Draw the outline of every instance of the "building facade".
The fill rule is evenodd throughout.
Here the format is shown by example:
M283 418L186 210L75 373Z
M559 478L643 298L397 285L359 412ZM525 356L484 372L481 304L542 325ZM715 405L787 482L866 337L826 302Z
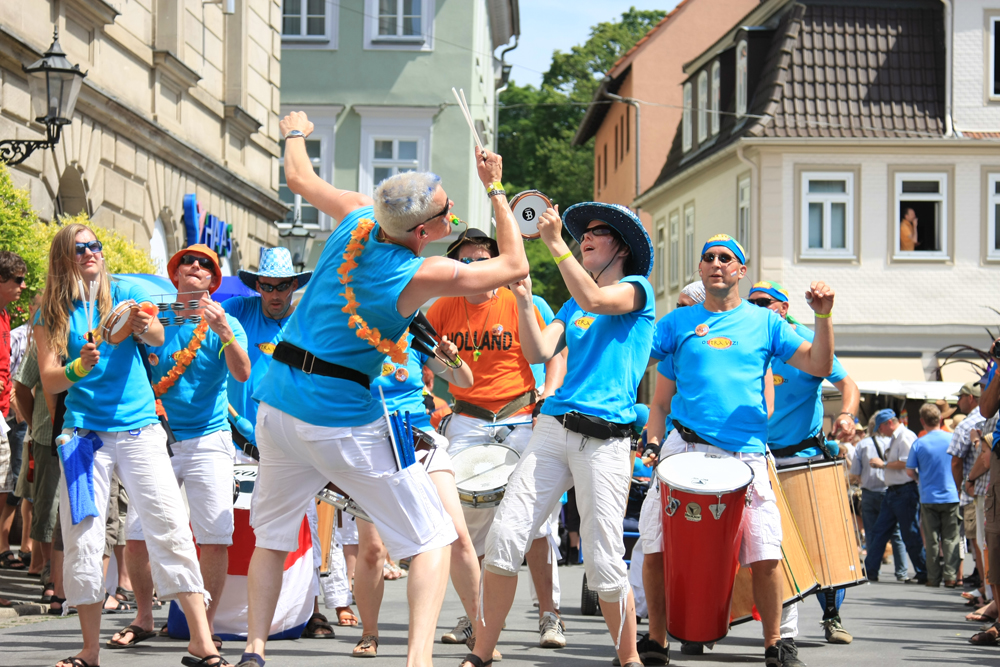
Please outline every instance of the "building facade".
M282 112L305 111L317 128L306 144L318 174L339 188L371 194L375 185L386 177L407 170L433 171L442 177L443 188L455 203L454 213L474 227L489 231L492 210L476 172L474 157L475 140L452 93L452 87L463 89L482 142L488 147L495 145L497 91L503 81L501 65L493 51L519 34L518 0L345 0L339 3L318 3L307 0L283 0L282 37L284 73L281 102ZM282 197L306 226L318 230L309 265L315 264L333 222L282 185ZM440 243L427 252L441 253Z
M703 240L720 231L743 240L751 278L781 282L792 295L792 315L809 315L802 296L812 280L823 280L835 287L837 351L855 380L937 380L939 350L951 344L990 345L984 327L1000 324L990 294L1000 263L996 221L1000 204L998 144L1000 88L993 78L995 22L1000 4L985 2L957 3L954 17L942 2L870 2L855 7L829 2L768 0L686 66L682 94L692 107L684 113L657 182L636 200L668 234L667 248L658 250L658 313L668 312L680 288L695 275ZM906 242L915 227L916 244Z
M194 195L203 211L231 225L232 255L224 268L256 267L260 248L278 243L276 221L284 218L288 208L278 198L278 132L281 6L274 0L230 0L223 4L144 0L36 0L0 4L0 138L35 139L44 137L44 127L35 121L23 65L37 60L51 42L54 28L69 60L87 72L71 124L64 128L61 140L51 151L38 151L11 172L16 184L30 192L32 202L42 220L87 212L94 224L114 229L148 251L164 272L168 256L192 242L183 219L184 195Z

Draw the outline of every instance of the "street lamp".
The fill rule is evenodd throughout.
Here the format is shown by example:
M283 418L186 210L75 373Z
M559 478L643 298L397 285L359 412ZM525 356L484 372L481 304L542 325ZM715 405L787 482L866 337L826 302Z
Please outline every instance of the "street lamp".
M70 123L85 73L80 71L79 65L71 65L58 41L58 29L56 28L51 46L41 59L29 66L22 68L28 76L29 88L36 115L36 121L44 124L46 128L46 140L0 140L0 160L10 166L19 164L28 158L37 149L53 148L59 141L62 126Z
M315 233L305 228L302 223L301 218L301 209L296 206L294 219L292 227L279 231L279 236L282 240L283 244L289 251L292 256L292 262L298 272L304 271L306 263L306 248L309 240L315 237Z

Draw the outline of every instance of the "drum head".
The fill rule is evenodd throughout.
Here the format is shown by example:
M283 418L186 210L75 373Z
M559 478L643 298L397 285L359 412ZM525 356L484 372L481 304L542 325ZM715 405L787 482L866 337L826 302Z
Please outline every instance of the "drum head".
M498 444L483 444L469 447L454 455L452 461L455 470L456 486L460 491L472 493L493 490L505 486L519 459L518 453L509 447Z
M726 455L721 456L699 452L685 452L670 456L662 461L657 467L656 472L658 478L669 487L697 494L712 495L728 492L748 486L753 479L753 472L749 465L734 457Z
M116 345L128 338L131 334L131 330L128 329L127 325L132 312L139 309L138 304L133 300L129 299L118 304L109 315L102 327L102 335L105 340L111 344Z
M534 190L528 190L515 195L511 200L510 205L523 238L532 239L539 238L540 234L537 229L538 219L545 210L552 206L551 201L541 192Z
M234 509L242 509L249 510L258 470L258 465L254 464L240 464L234 466L234 476L239 483L239 495L234 505Z

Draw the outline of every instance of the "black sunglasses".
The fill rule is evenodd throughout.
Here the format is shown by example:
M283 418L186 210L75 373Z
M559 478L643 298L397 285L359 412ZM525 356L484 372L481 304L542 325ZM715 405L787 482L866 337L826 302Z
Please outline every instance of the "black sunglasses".
M25 276L17 276L10 279L11 280L17 284L17 285L22 286L25 284L26 280Z
M478 258L474 259L470 257L460 258L460 261L465 264L470 264L474 262L486 261L491 258L486 257Z
M294 279L281 282L276 285L269 284L258 281L257 284L260 290L267 293L270 293L276 290L279 292L285 292L290 288Z
M718 254L710 252L702 254L701 260L706 263L711 264L717 259L719 260L722 265L727 265L737 259L737 258L726 253L720 253Z
M102 251L103 247L102 242L95 240L90 242L84 243L79 242L75 243L76 251L76 255L83 255L89 249L94 255Z
M436 218L446 215L450 210L452 203L450 199L448 199L446 194L446 202L442 210L423 221L406 230L406 234L407 233L411 232L421 225L425 224L430 221Z
M761 307L767 308L772 304L776 302L776 300L767 298L758 298L756 299L747 299L752 304Z
M600 225L594 227L588 228L584 230L584 235L589 234L596 236L607 236L613 234L614 230L610 226L604 225Z
M214 271L214 266L211 260L206 257L199 256L190 254L186 254L181 257L180 263L184 265L190 265L197 263L207 270Z

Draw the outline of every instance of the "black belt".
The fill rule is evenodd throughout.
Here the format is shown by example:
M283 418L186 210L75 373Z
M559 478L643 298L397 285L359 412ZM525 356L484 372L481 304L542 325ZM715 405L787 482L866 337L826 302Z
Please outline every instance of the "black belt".
M834 458L830 454L825 441L825 437L822 430L815 435L800 442L794 445L777 448L769 444L770 451L775 458L784 458L793 456L802 451L814 447L819 448L823 454L829 458Z
M305 373L348 380L359 384L370 392L370 381L367 375L356 370L322 360L311 353L286 342L282 341L278 343L272 355L272 359L288 365Z
M460 400L455 400L452 408L453 412L470 416L489 422L501 421L532 404L537 403L537 393L535 389L531 389L521 395L516 397L495 413L485 408Z
M682 439L688 443L699 444L714 445L703 438L694 431L675 421L673 423Z
M914 487L917 483L915 480L910 482L896 485L888 485L887 489L890 490L899 489L913 485Z
M596 439L605 440L612 438L630 437L632 429L630 424L620 424L604 420L600 418L576 412L571 412L552 416L563 425L567 430Z

